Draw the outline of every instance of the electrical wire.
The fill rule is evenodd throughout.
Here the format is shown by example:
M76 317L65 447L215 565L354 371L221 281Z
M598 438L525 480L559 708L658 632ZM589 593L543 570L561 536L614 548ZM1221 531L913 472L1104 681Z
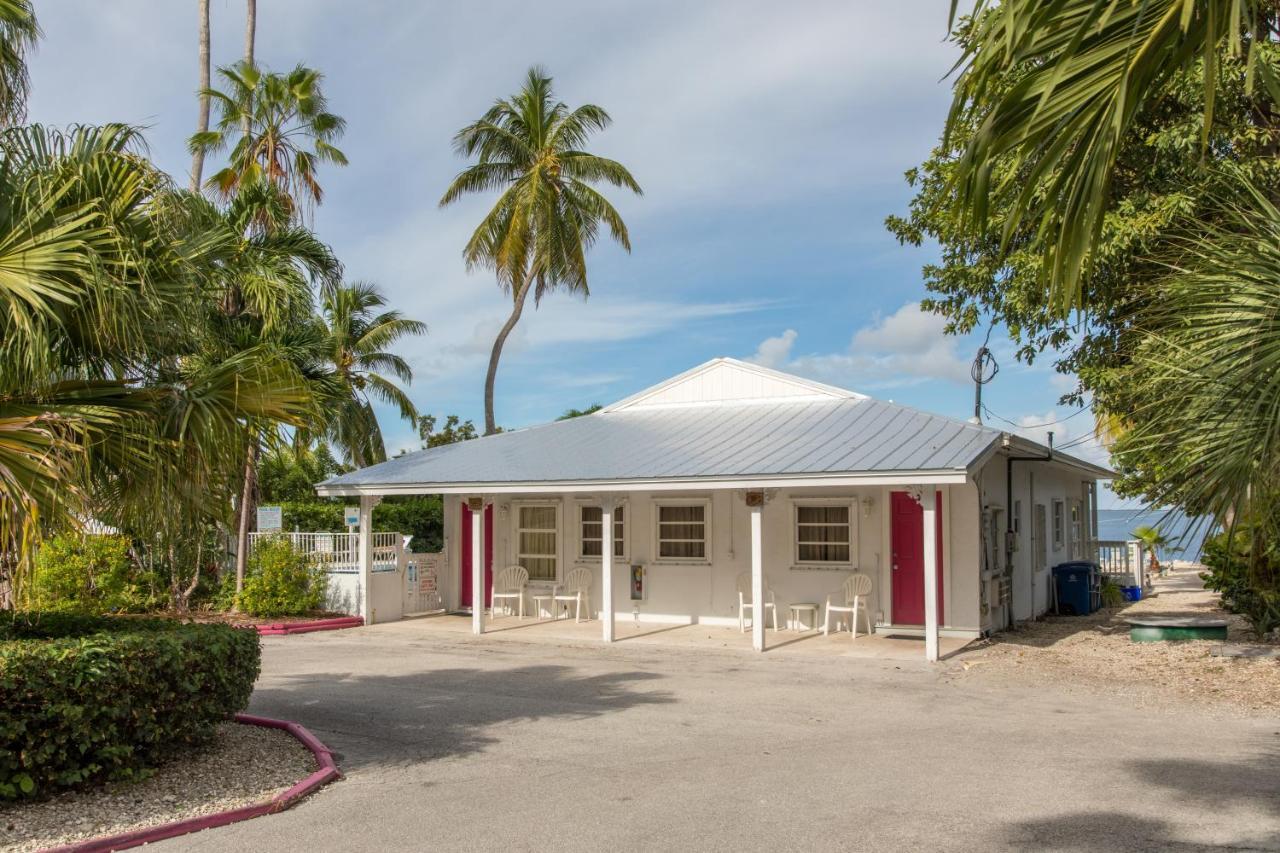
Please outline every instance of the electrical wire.
M983 403L983 411L991 417L1017 428L1024 429L1040 428L1058 425L1067 421L1090 409L1092 404L1092 400L1073 413L1059 420L1037 423L1019 423L1011 420L993 411Z

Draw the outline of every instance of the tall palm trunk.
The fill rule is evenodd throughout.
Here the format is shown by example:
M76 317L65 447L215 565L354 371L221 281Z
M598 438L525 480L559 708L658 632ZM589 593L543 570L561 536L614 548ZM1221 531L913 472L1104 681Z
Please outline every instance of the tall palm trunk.
M256 20L256 0L246 0L246 19L244 60L247 65L253 66L255 61ZM246 137L250 131L250 121L247 114L242 121L242 132Z
M520 319L530 286L533 282L534 276L529 273L515 292L512 312L495 339L486 375L484 396L485 412L485 436L495 434L497 430L494 408L494 390L499 360L506 340Z
M199 26L199 78L200 82L199 109L197 133L207 132L209 128L210 106L210 98L207 93L210 86L210 23L209 0L199 0L198 6ZM205 154L203 148L199 148L193 155L190 189L193 193L200 191Z
M251 431L248 451L246 455L244 470L244 478L240 506L236 562L236 593L238 598L243 589L247 560L249 526L250 513L253 509L254 502L253 498L256 478L256 464L258 453L258 443Z

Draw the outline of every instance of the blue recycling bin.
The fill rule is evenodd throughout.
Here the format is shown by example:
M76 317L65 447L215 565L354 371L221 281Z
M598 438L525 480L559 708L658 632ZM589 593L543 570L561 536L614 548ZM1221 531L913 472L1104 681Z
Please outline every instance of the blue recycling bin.
M1088 615L1095 611L1098 605L1095 594L1098 584L1099 567L1095 564L1085 561L1074 561L1057 565L1052 570L1056 593L1057 613L1068 615Z

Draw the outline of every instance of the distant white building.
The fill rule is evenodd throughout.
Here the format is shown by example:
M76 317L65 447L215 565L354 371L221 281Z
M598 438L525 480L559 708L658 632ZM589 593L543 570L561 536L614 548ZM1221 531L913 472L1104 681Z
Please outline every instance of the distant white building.
M1095 534L1096 482L1112 472L999 430L902 406L736 360L720 357L587 416L412 453L320 483L319 494L360 497L362 532L369 540L371 507L385 494L445 494L445 593L449 609L472 609L474 630L482 633L494 570L517 564L529 571L531 592L563 582L575 567L591 572L591 609L603 622L603 638L612 641L615 613L652 622L738 624L739 584L749 577L752 601L770 589L783 615L793 602L822 602L855 572L871 578L868 606L876 630L925 636L927 657L937 659L939 634L973 638L1048 609L1050 566L1090 555ZM764 620L755 620L754 646L765 647ZM612 548L602 542L605 527L612 527Z

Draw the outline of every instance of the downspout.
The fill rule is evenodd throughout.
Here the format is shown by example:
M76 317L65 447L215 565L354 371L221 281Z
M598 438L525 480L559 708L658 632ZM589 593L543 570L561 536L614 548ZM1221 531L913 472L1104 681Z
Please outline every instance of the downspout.
M1014 528L1013 469L1016 462L1049 461L1053 460L1053 433L1049 432L1049 448L1045 456L1006 456L1006 514L1007 524L1005 548L1006 564L1006 579L1009 585L1009 602L1006 608L1006 628L1013 627L1013 610L1012 581L1014 570L1014 553L1013 544L1015 540ZM1011 437L1006 433L1003 439L1004 448L1011 446ZM1034 506L1028 506L1029 520L1034 525L1034 520L1030 517L1034 510ZM1032 579L1033 605L1031 609L1034 613L1034 573Z

